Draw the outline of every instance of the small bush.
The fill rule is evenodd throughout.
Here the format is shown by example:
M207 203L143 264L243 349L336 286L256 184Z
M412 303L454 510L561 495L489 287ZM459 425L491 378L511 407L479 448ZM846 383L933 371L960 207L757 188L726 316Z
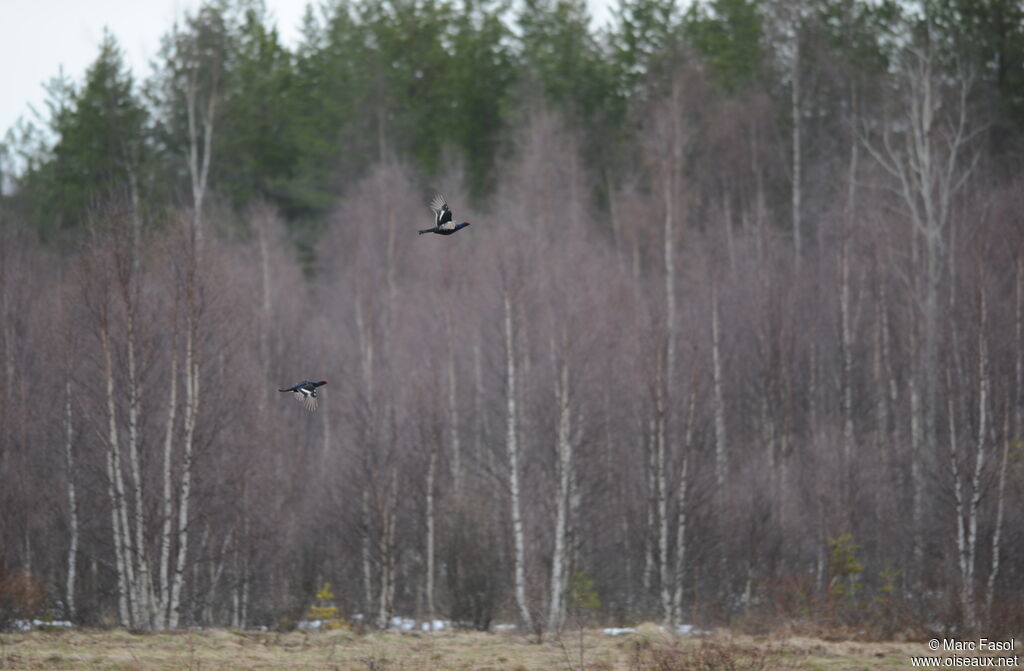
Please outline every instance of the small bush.
M631 671L783 671L796 668L795 661L786 658L787 652L781 648L756 648L733 645L725 645L713 642L705 642L698 646L684 646L675 641L671 644L637 648L630 664Z
M333 604L334 596L330 583L325 583L316 594L316 602L310 607L306 617L306 622L319 622L319 628L326 630L350 629L351 628L345 619L339 613L339 609Z
M8 629L16 620L30 620L39 612L45 597L45 589L42 581L37 579L27 571L19 569L15 570L8 569L6 565L0 563L0 630Z

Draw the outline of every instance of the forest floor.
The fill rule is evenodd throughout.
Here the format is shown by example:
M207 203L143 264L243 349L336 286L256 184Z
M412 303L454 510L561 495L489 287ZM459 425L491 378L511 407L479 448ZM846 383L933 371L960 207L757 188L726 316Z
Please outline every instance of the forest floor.
M795 636L767 637L736 636L720 633L698 638L673 638L662 634L652 625L643 625L636 633L619 636L604 635L598 630L587 630L581 635L577 630L538 644L513 633L439 632L430 634L390 632L356 635L348 631L283 633L216 630L158 634L135 634L120 630L81 630L0 634L0 670L44 669L49 670L199 671L272 670L279 671L424 671L428 670L485 671L581 670L588 671L772 671L780 670L839 671L911 668L911 655L930 655L924 643L831 641Z

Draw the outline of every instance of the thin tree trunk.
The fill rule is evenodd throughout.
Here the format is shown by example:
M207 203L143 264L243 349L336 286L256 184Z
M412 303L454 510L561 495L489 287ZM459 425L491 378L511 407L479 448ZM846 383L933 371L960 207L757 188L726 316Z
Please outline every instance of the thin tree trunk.
M507 287L503 294L506 361L507 413L507 449L509 464L509 481L511 497L511 514L514 548L514 584L516 603L519 617L526 631L531 632L534 628L526 597L525 556L525 542L521 509L518 461L519 457L517 439L516 394L516 362L512 305Z
M380 591L378 597L378 604L377 625L379 629L388 629L390 622L388 600L392 578L390 569L391 555L391 548L389 543L390 535L390 516L389 511L385 511L383 528L378 541L378 550L380 554Z
M548 630L554 632L559 630L564 616L564 598L566 563L566 544L573 449L571 439L571 412L569 382L569 368L564 351L559 369L559 376L555 388L556 402L559 410L557 434L558 476L558 487L556 491L556 514L548 621Z
M712 356L714 397L715 447L716 479L719 493L724 488L728 473L728 459L726 439L726 430L720 347L719 316L717 285L712 282Z
M987 617L991 618L995 592L995 586L1000 566L1000 544L1004 513L1006 475L1010 441L1008 431L1004 431L1002 455L999 470L997 490L996 515L992 539L992 556L991 567L987 582L986 605L986 611Z
M688 516L687 506L688 496L688 489L689 455L692 448L693 432L695 422L697 389L695 383L691 389L688 407L686 428L684 437L681 470L679 477L677 496L678 513L676 531L676 549L674 577L674 591L672 607L672 617L671 626L677 631L682 619L682 606L686 552L686 536Z
M842 367L842 397L843 431L842 460L840 475L842 486L842 506L844 510L851 510L851 477L853 473L851 466L851 459L854 447L853 400L852 382L853 370L852 335L850 307L849 248L848 231L844 231L841 244L840 279L840 308Z
M132 626L128 602L130 581L128 577L130 566L125 544L125 535L127 531L127 524L122 522L123 493L120 475L120 454L114 390L113 366L107 310L104 306L100 333L101 345L104 357L104 371L106 382L106 394L108 421L107 453L106 458L108 482L108 491L111 501L112 527L117 573L119 621L122 626Z
M183 449L183 469L179 493L177 528L178 528L177 549L174 574L172 578L169 625L171 629L177 628L180 620L180 597L184 576L188 542L188 513L190 501L194 435L200 398L199 356L196 351L196 318L194 265L195 261L194 256L190 261L188 296L189 305L186 321L186 333L184 374L185 390L185 403Z
M77 503L74 476L75 471L73 450L74 440L74 434L72 420L72 387L70 374L66 372L65 387L65 406L64 410L65 432L65 464L67 483L67 492L69 512L69 545L67 559L67 571L65 589L65 605L67 617L73 621L76 617L75 598L77 558L79 536Z
M956 520L956 540L958 560L962 583L960 593L965 622L970 622L971 618L970 614L973 600L972 589L973 581L969 573L969 551L966 524L966 509L960 472L959 463L957 431L955 417L954 394L951 387L949 394L948 404L949 439L950 449L950 463L953 480L953 486ZM947 378L951 382L952 378L947 369Z
M792 143L793 178L792 183L792 228L795 258L795 265L798 275L801 267L802 245L801 217L802 205L802 200L801 119L800 58L799 26L794 24L794 52L791 76L792 80L791 93L791 119L793 124Z
M379 548L381 559L381 571L378 616L378 628L385 629L389 627L394 605L396 555L395 546L396 521L398 488L397 479L397 472L392 472L383 517L383 528L379 540Z
M923 529L923 495L924 489L922 461L923 451L921 398L917 378L918 373L915 369L908 377L910 410L911 512L912 530L911 539L912 565L912 585L919 582L924 560ZM916 336L912 333L911 338L916 341Z
M645 459L645 474L647 485L646 523L644 529L644 566L642 574L643 602L643 608L647 608L652 586L655 564L655 545L654 540L656 525L656 472L655 439L656 433L655 420L651 420L644 437Z
M269 331L272 320L273 308L270 289L271 281L269 263L269 254L267 242L268 233L267 231L268 223L262 211L257 216L257 237L260 261L261 281L261 308L259 328L259 345L260 363L264 373L268 378L271 377ZM260 394L257 401L259 414L262 415L267 403L267 394Z
M194 250L202 246L203 239L202 208L208 181L209 169L212 156L212 143L214 120L216 107L217 85L216 80L208 98L202 120L202 131L201 150L197 115L199 111L197 74L194 70L189 76L186 86L186 96L187 118L189 134L188 165L191 181L193 200L193 212L192 229Z
M369 493L365 487L362 494L362 506L361 510L363 531L361 557L362 561L364 604L364 618L368 620L373 601L373 589L371 559L370 532L371 520L370 514Z
M177 405L178 352L176 342L171 342L170 382L167 423L164 440L163 467L162 525L160 541L159 585L160 599L157 629L165 629L169 623L170 585L169 572L173 527L172 465L174 429L176 420ZM176 322L177 309L175 310L174 324Z
M462 489L462 467L461 450L458 421L457 383L455 363L454 345L455 337L451 327L451 319L449 313L446 321L448 336L448 357L447 366L448 388L449 423L452 463L453 492L456 500L458 500Z
M622 228L618 203L618 195L609 173L606 169L604 173L605 180L605 186L608 198L609 219L612 237L612 247L621 270L626 270L623 260L622 250L623 242Z
M892 473L893 458L892 449L892 436L890 432L890 418L891 412L889 390L895 383L891 375L891 366L888 358L889 352L885 298L885 281L883 277L879 282L879 296L876 306L875 350L874 355L875 399L876 403L875 412L877 446L881 454L884 470Z
M676 282L675 261L675 229L674 206L674 177L675 167L673 163L668 169L669 175L666 179L664 199L665 203L664 240L665 288L666 359L665 363L666 373L666 384L670 389L674 368L676 338L675 334L676 314L677 304L675 286Z
M145 515L143 497L143 487L139 456L139 406L141 394L141 386L139 382L135 352L136 348L135 303L130 287L125 294L127 318L128 407L128 455L133 486L134 508L133 518L135 535L133 561L137 563L138 572L132 588L133 625L137 627L152 628L154 624L151 605L148 598L151 587L148 558L145 549Z
M1016 265L1015 326L1015 392L1014 415L1015 419L1014 434L1019 440L1024 434L1024 337L1024 285L1024 263L1018 258Z
M435 614L434 595L435 553L435 476L438 446L436 437L432 439L427 473L426 502L426 583L425 587L426 595L426 606L430 630L433 631Z
M370 327L364 315L361 296L357 291L356 302L356 321L359 334L360 358L365 387L365 395L369 402L372 402L374 389L374 342Z
M988 400L990 387L988 357L986 337L987 311L986 293L982 286L980 302L978 353L979 392L978 397L978 426L974 473L972 477L972 495L969 512L968 531L969 564L968 568L970 607L965 613L968 627L974 630L978 625L974 580L976 573L975 569L977 552L978 518L983 493L982 478L986 451L988 424Z
M667 626L671 621L670 575L668 539L667 474L667 438L666 434L667 414L667 372L659 355L655 384L655 410L656 414L655 429L655 464L654 475L657 527L657 536L660 600L663 623Z

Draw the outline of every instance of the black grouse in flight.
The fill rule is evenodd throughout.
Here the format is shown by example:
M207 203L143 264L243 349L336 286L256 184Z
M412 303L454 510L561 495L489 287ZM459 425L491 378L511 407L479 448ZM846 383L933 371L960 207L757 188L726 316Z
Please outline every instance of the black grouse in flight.
M461 229L470 225L470 222L455 223L452 217L452 213L443 195L437 193L429 207L434 211L436 220L435 227L419 230L420 235L427 233L435 233L441 235L450 235Z
M292 392L295 394L294 398L303 403L308 410L312 411L317 408L318 396L316 388L326 384L327 380L322 380L317 382L305 381L300 382L289 388L279 389L280 392Z

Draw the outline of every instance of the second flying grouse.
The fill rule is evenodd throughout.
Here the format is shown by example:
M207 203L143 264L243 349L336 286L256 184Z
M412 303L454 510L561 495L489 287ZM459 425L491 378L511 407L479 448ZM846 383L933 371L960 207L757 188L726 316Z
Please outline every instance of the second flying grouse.
M435 233L441 235L450 235L461 229L470 225L470 222L455 223L452 217L452 213L443 195L437 193L430 205L435 214L435 227L419 230L420 235L427 233Z
M294 398L303 403L308 410L312 411L317 408L318 399L317 388L327 383L326 379L317 382L305 381L300 382L289 388L279 389L280 392L292 392L295 394Z

